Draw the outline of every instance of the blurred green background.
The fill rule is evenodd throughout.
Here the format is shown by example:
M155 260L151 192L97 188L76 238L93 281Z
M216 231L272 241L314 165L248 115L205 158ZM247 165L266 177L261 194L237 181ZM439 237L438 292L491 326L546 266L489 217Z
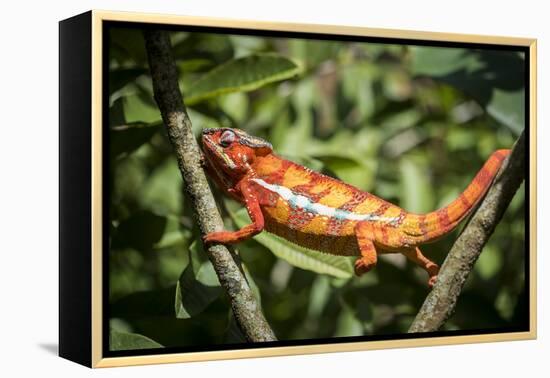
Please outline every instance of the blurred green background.
M240 128L270 141L278 154L373 193L412 212L429 212L450 203L466 186L493 150L510 147L524 127L524 56L520 52L227 35L201 33L171 32L173 50L180 74L180 84L197 137L202 128L226 126ZM109 33L110 241L109 255L110 349L117 350L240 343L244 340L232 317L230 306L202 249L198 232L177 165L152 94L143 37L140 30L111 27ZM288 340L405 333L428 292L426 273L397 255L382 256L376 269L359 278L352 274L352 259L309 251L266 233L237 246L248 278L278 339ZM461 296L454 316L446 324L444 330L470 330L525 326L525 189L521 187L478 261ZM248 222L246 211L213 188L228 229L234 229ZM423 248L425 254L441 265L461 227L450 236Z

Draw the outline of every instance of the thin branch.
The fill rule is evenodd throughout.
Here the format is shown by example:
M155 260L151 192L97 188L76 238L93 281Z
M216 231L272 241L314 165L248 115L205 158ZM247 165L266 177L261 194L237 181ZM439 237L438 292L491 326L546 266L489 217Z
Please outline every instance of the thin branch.
M154 96L158 105L172 145L177 157L179 168L184 180L187 193L193 205L202 234L223 230L223 223L200 162L200 150L192 132L192 125L185 108L182 95L178 86L178 74L171 50L171 46L168 34L164 31L146 30L144 34L153 84ZM228 295L237 323L247 340L254 342L275 341L275 335L268 324L252 291L235 260L237 258L224 245L212 245L206 250L222 286Z
M525 138L523 132L512 149L512 153L505 162L487 194L459 237L455 242L443 264L434 287L425 300L409 330L410 333L436 331L440 329L446 321L453 313L466 280L487 241L500 221L507 207L524 179L525 173Z

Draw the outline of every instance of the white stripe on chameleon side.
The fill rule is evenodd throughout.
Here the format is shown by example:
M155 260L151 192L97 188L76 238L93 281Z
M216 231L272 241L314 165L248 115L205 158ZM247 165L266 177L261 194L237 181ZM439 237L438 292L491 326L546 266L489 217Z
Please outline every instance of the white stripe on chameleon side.
M268 183L263 180L258 178L251 179L264 188L272 192L277 194L294 208L300 208L315 214L343 220L362 221L379 221L391 223L399 220L399 217L383 217L371 214L359 214L331 207L311 201L308 197L293 193L290 189L283 186Z

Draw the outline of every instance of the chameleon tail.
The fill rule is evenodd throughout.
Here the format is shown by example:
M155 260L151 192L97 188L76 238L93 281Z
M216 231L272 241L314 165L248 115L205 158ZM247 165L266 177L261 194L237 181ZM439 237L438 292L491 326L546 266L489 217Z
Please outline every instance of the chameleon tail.
M405 228L411 231L411 235L415 236L419 239L419 244L432 242L445 235L456 227L470 212L484 196L499 170L505 159L511 152L507 149L502 149L494 152L489 158L465 190L451 203L447 206L435 211L423 215L409 214L404 221L409 226Z

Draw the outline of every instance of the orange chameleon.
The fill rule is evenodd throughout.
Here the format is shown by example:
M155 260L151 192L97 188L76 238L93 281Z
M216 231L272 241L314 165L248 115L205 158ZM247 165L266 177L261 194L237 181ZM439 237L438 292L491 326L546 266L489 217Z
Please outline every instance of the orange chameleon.
M230 244L238 243L266 230L299 245L315 250L335 255L358 256L355 262L355 274L360 275L371 270L376 264L378 254L391 253L401 253L427 271L431 288L435 283L439 267L420 252L419 245L432 242L450 233L469 213L485 194L510 150L498 150L493 153L463 193L449 205L439 210L422 215L410 213L376 196L277 156L273 152L271 144L260 138L249 135L237 128L203 129L202 138L205 166L208 173L217 184L231 196L246 206L252 223L237 231L224 231L209 233L204 238L204 242Z

